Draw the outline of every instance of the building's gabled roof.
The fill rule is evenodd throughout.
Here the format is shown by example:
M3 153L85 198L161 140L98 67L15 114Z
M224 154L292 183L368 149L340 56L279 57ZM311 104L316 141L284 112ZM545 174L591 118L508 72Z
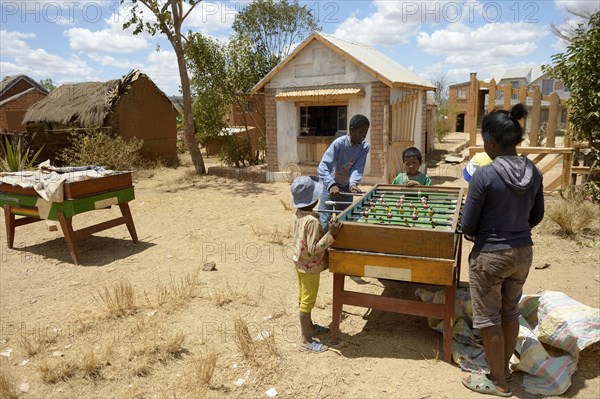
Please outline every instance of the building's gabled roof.
M132 71L121 79L110 80L105 82L86 82L74 84L65 84L52 91L48 96L31 107L25 115L22 123L35 122L55 122L65 125L76 124L82 127L100 127L104 125L104 120L118 101L129 89L131 84L141 76L153 83L151 79L139 71ZM173 104L169 99L159 88L155 86L157 90L174 109Z
M48 94L48 90L47 90L34 80L26 75L13 75L11 76L7 76L0 81L0 98L4 94L19 82L19 81L24 80L37 90L45 94Z
M1 101L0 102L0 106L2 106L19 98L27 94L35 91L35 88L31 87L31 88L16 94Z
M377 50L373 47L349 41L317 32L314 32L291 53L285 58L251 89L251 93L255 93L262 89L279 71L293 59L310 43L315 40L320 42L330 49L351 61L367 72L374 75L378 79L390 87L420 88L427 90L436 90L433 85Z
M533 71L536 68L526 67L519 67L515 68L511 68L497 69L492 72L490 80L493 78L495 81L497 83L503 80L507 80L524 79L528 83L533 82Z
M531 75L531 82L535 82L537 80L541 77L547 74L542 71L542 67L541 66L537 66L537 67L532 68Z

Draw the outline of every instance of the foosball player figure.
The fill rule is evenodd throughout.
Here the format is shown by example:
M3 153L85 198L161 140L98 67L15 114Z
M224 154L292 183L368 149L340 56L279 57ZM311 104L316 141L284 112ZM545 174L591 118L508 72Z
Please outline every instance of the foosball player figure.
M328 255L327 250L334 241L334 235L341 229L341 223L333 217L329 222L329 230L325 233L313 211L323 191L323 185L317 176L299 176L292 182L291 189L293 206L297 209L293 218L294 250L293 258L297 274L298 286L299 317L301 330L301 341L299 347L302 350L314 353L318 353L326 351L328 347L314 340L313 337L329 332L328 328L312 322L311 312L315 305L319 287L320 273L328 267Z
M419 186L419 185L426 186L431 185L431 180L426 174L418 171L422 164L422 156L420 151L415 147L409 147L402 152L402 160L405 166L406 172L401 172L392 182L392 184L401 185L408 187Z

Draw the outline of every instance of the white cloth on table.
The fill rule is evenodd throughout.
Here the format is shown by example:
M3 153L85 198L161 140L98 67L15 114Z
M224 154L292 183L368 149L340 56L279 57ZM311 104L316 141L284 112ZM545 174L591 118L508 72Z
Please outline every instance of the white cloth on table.
M64 198L64 192L63 187L65 182L73 182L87 180L97 178L114 174L114 171L105 169L101 167L92 167L70 168L68 173L58 173L55 171L61 169L51 167L49 159L39 165L37 171L4 172L0 174L0 183L7 184L24 188L32 188L45 200L49 202L63 202Z

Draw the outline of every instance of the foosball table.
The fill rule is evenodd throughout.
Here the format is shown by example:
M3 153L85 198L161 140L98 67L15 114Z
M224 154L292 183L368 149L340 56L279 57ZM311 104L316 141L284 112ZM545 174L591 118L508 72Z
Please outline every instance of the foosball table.
M125 224L134 242L138 242L137 235L128 202L135 198L131 172L118 172L114 174L80 181L68 182L63 182L64 198L62 202L49 202L44 200L34 188L8 184L0 182L0 205L4 210L8 249L13 247L16 227L44 220L59 221L74 264L79 265L80 260L77 248L78 241L92 234L120 225ZM119 205L122 216L77 230L73 230L72 219L75 215L94 210L104 209L113 205Z
M450 363L455 291L459 281L462 238L458 230L465 189L433 186L410 188L393 185L377 185L337 217L343 223L329 251L329 269L334 275L333 300L332 340L337 340L343 304L413 315L443 319L443 336L444 360ZM436 285L445 287L445 304L436 304L344 290L345 276L369 277Z

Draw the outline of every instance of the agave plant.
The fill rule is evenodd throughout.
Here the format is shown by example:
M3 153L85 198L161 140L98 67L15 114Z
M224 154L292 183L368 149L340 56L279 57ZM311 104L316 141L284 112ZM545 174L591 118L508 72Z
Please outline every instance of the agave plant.
M37 159L43 148L43 146L31 157L32 152L30 148L22 147L22 140L17 140L16 146L12 144L8 137L6 136L3 144L0 140L0 145L2 152L2 157L0 157L0 172L14 172L32 168L33 164Z

